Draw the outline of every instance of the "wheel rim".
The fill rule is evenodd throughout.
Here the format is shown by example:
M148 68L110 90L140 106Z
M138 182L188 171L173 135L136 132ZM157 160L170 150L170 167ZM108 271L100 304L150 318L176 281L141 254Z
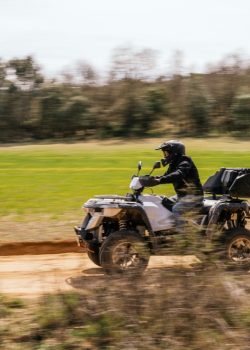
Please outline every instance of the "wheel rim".
M228 254L229 252L229 258L233 261L237 262L241 262L250 261L250 241L248 238L244 237L239 237L232 241L229 247Z
M112 260L113 264L120 268L122 270L132 269L137 268L141 265L144 259L143 258L140 251L139 245L132 244L131 242L122 242L116 246L112 254Z

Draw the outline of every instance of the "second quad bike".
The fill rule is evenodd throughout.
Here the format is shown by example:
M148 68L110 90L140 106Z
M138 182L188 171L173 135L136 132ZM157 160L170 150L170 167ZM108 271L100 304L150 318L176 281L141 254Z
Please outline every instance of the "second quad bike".
M153 170L161 166L161 162L155 162L150 174L145 176L138 176L143 164L139 161L137 175L133 175L130 185L131 193L124 196L116 195L99 195L88 200L83 206L86 214L81 226L75 228L78 244L86 247L89 258L97 265L103 267L106 273L127 273L131 272L142 273L147 266L151 254L168 254L174 246L178 234L175 228L175 217L171 210L175 201L175 197L167 198L160 195L143 193ZM203 186L205 194L203 205L196 219L186 223L188 228L194 226L197 232L197 240L216 241L225 260L237 265L250 263L250 232L247 226L249 219L249 202L245 199L250 198L250 169L242 168L221 168L214 175L210 176Z

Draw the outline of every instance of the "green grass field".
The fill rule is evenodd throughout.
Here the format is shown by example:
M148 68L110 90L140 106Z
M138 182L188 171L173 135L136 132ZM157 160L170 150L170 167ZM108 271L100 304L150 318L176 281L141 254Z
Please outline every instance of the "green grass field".
M80 220L82 203L95 194L124 194L129 192L129 184L131 176L136 173L138 160L143 160L143 169L141 174L147 174L151 168L152 164L162 156L160 151L154 150L163 140L143 140L139 142L96 142L65 144L31 145L4 147L0 147L0 194L1 204L0 208L1 222L7 223L37 221L39 225L46 222L59 221L63 222ZM187 148L187 152L194 160L200 172L202 182L220 167L250 167L249 147L250 143L245 141L241 142L230 139L211 139L201 140L188 139L184 141ZM154 193L173 194L172 185L161 185L154 189ZM155 175L163 174L164 168L155 171Z

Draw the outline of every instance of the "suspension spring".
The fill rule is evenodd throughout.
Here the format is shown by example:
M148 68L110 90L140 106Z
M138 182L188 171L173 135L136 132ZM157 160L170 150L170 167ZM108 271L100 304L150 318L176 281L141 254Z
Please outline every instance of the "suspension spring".
M119 221L119 230L126 230L127 228L127 221L123 219L122 219L120 220Z

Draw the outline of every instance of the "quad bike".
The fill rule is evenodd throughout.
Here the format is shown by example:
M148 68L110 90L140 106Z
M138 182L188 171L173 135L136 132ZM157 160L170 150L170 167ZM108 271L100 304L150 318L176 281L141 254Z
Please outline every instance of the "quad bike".
M86 247L89 258L97 265L102 267L106 273L127 273L131 272L142 273L147 266L151 254L162 254L163 247L165 255L175 243L178 233L175 229L175 217L171 210L175 199L153 194L144 194L143 192L154 169L160 168L162 162L156 162L148 176L138 176L143 164L139 161L137 175L133 176L130 185L132 192L124 196L112 195L95 196L87 201L83 206L86 214L81 227L74 227L79 245ZM249 218L249 204L247 200L241 199L250 197L250 169L240 168L222 168L213 175L209 177L203 186L206 195L197 220L191 222L201 234L197 239L201 239L218 242L224 259L236 265L250 263L250 231L246 228Z

